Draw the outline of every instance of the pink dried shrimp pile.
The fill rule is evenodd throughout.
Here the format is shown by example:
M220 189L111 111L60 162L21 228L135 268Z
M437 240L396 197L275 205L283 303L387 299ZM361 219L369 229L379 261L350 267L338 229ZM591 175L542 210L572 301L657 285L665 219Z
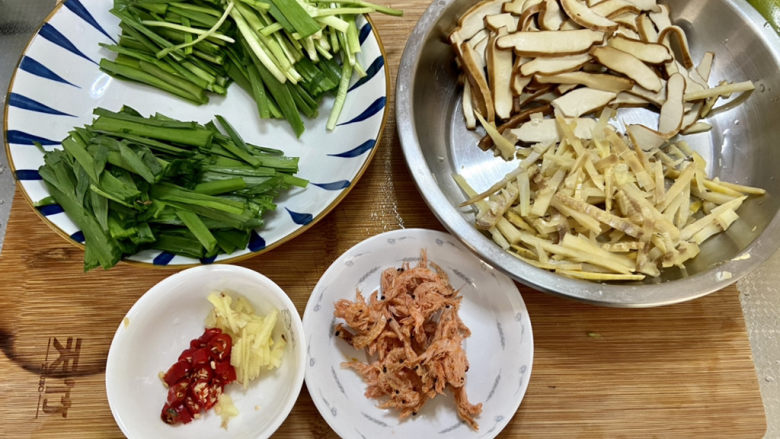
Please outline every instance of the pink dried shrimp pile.
M457 314L462 297L450 285L445 273L428 268L427 256L423 249L419 264L413 268L407 263L401 268L388 268L381 275L381 294L375 290L366 301L361 292L357 290L355 302L343 298L336 303L334 315L345 320L346 326L340 323L335 326L335 334L357 349L366 349L371 359L368 364L357 360L342 363L343 367L354 369L367 384L366 397L383 400L378 407L399 410L401 419L416 415L427 401L450 389L454 395L458 416L476 430L478 426L474 419L482 411L482 404L470 404L465 389L465 375L470 366L461 342L471 334Z

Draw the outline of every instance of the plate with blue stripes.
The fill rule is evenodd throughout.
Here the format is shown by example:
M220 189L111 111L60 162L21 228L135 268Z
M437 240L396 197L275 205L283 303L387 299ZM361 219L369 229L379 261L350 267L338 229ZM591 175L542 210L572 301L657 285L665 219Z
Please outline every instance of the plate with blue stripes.
M39 205L50 195L37 170L43 163L43 154L34 144L39 143L47 150L61 148L60 143L73 128L92 123L94 108L102 107L116 112L125 104L146 115L157 112L182 120L192 120L203 123L213 120L215 113L224 116L248 142L283 150L286 155L300 158L298 175L311 183L305 188L291 189L276 199L277 209L265 215L263 227L254 231L247 248L204 261L151 249L126 257L124 261L161 266L183 266L205 263L234 261L267 251L300 234L321 219L343 199L363 174L373 156L386 120L386 103L389 81L384 51L378 34L368 16L360 16L357 21L361 51L356 57L368 74L362 78L353 77L337 128L331 132L325 129L333 98L327 96L320 105L317 119L304 119L305 131L298 139L285 120L259 120L256 105L248 93L233 83L225 96L211 96L208 104L198 106L148 86L116 79L99 70L98 62L103 58L113 59L114 55L98 43L115 43L120 32L118 19L110 13L112 0L66 0L55 8L29 42L20 60L10 84L5 108L4 137L9 161L23 194L44 220L58 233L77 245L84 244L84 235L58 204Z

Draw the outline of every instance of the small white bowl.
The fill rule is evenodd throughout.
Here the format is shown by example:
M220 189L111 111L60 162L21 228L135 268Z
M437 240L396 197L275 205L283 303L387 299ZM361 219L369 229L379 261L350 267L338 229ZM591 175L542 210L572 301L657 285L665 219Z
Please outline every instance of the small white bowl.
M110 347L106 367L106 390L111 411L120 429L128 438L267 438L278 428L289 414L299 394L303 382L306 356L302 323L294 304L280 287L263 275L244 267L217 264L187 269L166 278L147 291L133 306L118 327ZM205 329L204 320L212 308L206 296L217 290L240 294L252 304L256 312L264 314L276 309L280 310L280 319L276 329L284 334L288 344L281 366L260 376L245 390L238 382L226 386L225 392L229 394L240 413L229 422L227 429L221 428L221 419L212 409L188 424L172 426L164 423L159 416L168 393L158 375L170 367L193 338L199 337Z

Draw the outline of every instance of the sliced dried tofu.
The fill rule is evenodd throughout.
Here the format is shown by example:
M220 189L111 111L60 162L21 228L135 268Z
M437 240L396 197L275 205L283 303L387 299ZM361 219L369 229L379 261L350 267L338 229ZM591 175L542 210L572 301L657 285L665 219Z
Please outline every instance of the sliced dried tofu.
M585 52L580 54L560 56L556 57L537 57L525 63L520 66L520 72L522 76L530 76L536 74L553 74L570 71L574 70L582 66L590 60L591 56Z
M540 97L549 93L552 89L551 85L536 91L524 93L517 97L516 101L517 105L521 107L525 107L530 103L538 101Z
M606 74L590 73L579 71L567 72L550 75L541 75L537 74L535 78L537 82L542 83L569 84L580 84L593 89L615 92L615 93L630 89L633 85L632 81L624 77Z
M551 105L561 113L564 117L575 118L588 113L601 109L616 97L616 93L584 87L573 90L560 97L553 100Z
M489 85L494 106L496 116L501 119L508 119L512 111L513 103L513 97L511 87L513 56L512 51L508 50L503 50L496 47L495 41L502 36L508 33L506 27L501 27L497 34L492 35L488 44L487 57L487 68L489 80Z
M665 41L669 37L674 37L674 39L677 43L679 50L679 57L674 57L679 60L686 69L690 69L694 67L686 35L682 28L675 25L667 27L660 31L658 37L659 41ZM664 43L668 47L670 46Z
M489 36L490 34L486 32L487 37L474 44L470 44L470 46L473 50L474 55L475 55L474 59L478 67L482 70L484 70L487 64L486 57L487 47L490 40Z
M611 32L617 29L617 23L599 14L592 9L585 3L578 0L560 0L561 7L571 20L586 28L598 31Z
M587 29L578 29L580 30L521 32L511 33L498 39L498 48L513 48L518 55L531 56L544 56L567 55L587 52L592 45L604 41L604 32Z
M503 7L503 12L511 13L519 17L521 17L525 11L536 9L543 0L513 0L506 3Z
M591 55L599 61L604 66L614 71L624 74L644 88L651 91L660 91L663 85L660 79L653 70L636 57L630 54L609 46L595 47L590 51Z
M686 110L683 119L681 126L681 131L684 131L684 135L685 134L700 132L695 129L691 130L692 126L696 125L701 116L701 112L704 106L704 104L700 101L692 105L690 109ZM690 103L686 103L686 105L690 105Z
M507 0L483 0L470 8L460 16L457 27L449 34L449 40L457 50L460 50L460 44L465 41L471 38L481 30L484 29L484 17L488 15L492 15L500 13L503 5Z
M523 6L523 10L519 18L519 28L523 30L528 30L530 26L536 26L535 21L536 16L541 12L544 6L543 0L526 0Z
M681 129L684 115L684 105L683 97L686 86L686 82L683 76L679 73L672 74L667 82L667 98L660 110L659 116L658 131L667 135L672 136L676 134Z
M673 25L670 18L670 12L668 6L662 4L658 4L656 11L650 11L647 15L650 19L659 33L664 29Z
M619 25L618 31L622 28L627 28L635 33L638 31L637 22L638 15L631 12L626 12L610 18ZM639 39L638 33L636 38Z
M473 48L480 46L485 43L490 34L489 29L483 29L478 32L473 37L468 40L468 44Z
M636 84L626 92L628 92L644 99L653 105L659 108L662 106L665 101L666 95L666 84L663 84L661 89L657 92L653 92L646 89Z
M476 104L476 110L485 116L488 121L495 121L495 116L494 107L488 85L483 71L478 65L476 60L477 56L473 49L467 43L461 43L461 53L462 51L461 63L465 71L467 79L470 85L472 95Z
M519 142L530 143L560 142L561 136L558 129L558 125L556 119L533 119L510 131L521 141ZM593 130L598 122L592 118L577 118L574 134L578 139L591 139L593 136Z
M612 104L618 107L645 107L651 105L649 101L641 97L628 92L619 92Z
M523 6L527 0L512 0L506 2L502 7L502 12L511 13L518 16L518 17L522 14Z
M647 14L641 14L636 18L637 31L643 41L655 43L658 42L658 33L653 22Z
M464 81L464 88L462 96L462 108L466 125L468 129L472 130L476 128L476 120L472 103L472 98L471 89L468 81Z
M636 31L622 25L620 25L613 35L618 36L618 35L623 36L630 39L637 40L641 40L640 35Z
M699 133L706 132L712 129L712 125L708 123L699 121L692 124L683 130L682 129L681 133L686 135Z
M656 0L625 0L634 5L638 10L643 11L649 11L656 12L660 10L659 6Z
M561 95L562 95L578 86L578 84L560 84L556 89L557 93Z
M518 17L515 16L509 13L500 13L502 14L489 15L484 18L486 27L491 31L497 33L501 27L506 28L508 32L515 32L518 28Z
M511 84L512 94L515 96L520 96L523 92L526 86L531 82L532 78L531 76L526 77L521 75L518 70L512 73L512 80Z
M592 11L604 17L612 19L616 16L626 13L637 15L640 11L634 4L625 0L604 0L591 7Z
M560 30L574 30L583 29L583 27L576 23L572 20L567 18L561 25Z
M538 19L540 27L545 30L555 31L560 29L567 17L562 10L557 0L545 0L544 5L541 11Z
M655 43L649 43L637 40L633 40L622 36L616 36L607 40L607 45L616 49L629 53L644 62L652 64L659 64L672 60L672 55L667 47L661 44Z
M650 152L656 150L668 141L670 137L663 133L651 129L643 125L636 124L632 124L627 127L626 131L633 145L646 152Z

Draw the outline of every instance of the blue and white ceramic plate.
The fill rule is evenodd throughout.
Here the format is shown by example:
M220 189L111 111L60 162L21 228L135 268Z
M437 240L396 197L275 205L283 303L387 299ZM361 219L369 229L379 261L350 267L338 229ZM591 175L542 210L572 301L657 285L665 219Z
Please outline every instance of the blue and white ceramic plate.
M305 380L309 393L322 416L339 436L346 438L396 437L401 438L490 438L496 436L509 422L519 407L530 378L533 356L533 339L530 319L519 291L509 278L478 259L450 234L422 229L403 229L384 233L361 242L340 256L323 275L312 292L304 313L303 324L307 340L308 357ZM334 303L343 298L354 300L356 288L366 297L379 288L381 272L388 267L400 267L405 261L414 265L419 260L421 248L426 250L428 258L446 272L452 285L464 297L459 314L472 333L464 342L470 366L466 376L466 389L471 403L483 402L482 414L476 418L480 431L474 431L457 417L454 400L449 392L428 402L416 416L399 422L397 413L377 407L378 401L364 397L366 385L354 371L342 368L341 363L354 357L366 361L366 353L356 350L334 335Z
M88 124L93 120L92 109L102 107L115 111L127 104L145 115L157 112L182 120L211 121L216 113L225 116L246 141L283 150L286 155L300 157L299 176L312 182L306 189L292 189L277 200L277 210L265 216L266 224L254 232L248 247L228 255L220 255L215 260L225 262L269 250L301 233L323 217L342 200L364 172L373 156L385 121L388 78L383 50L378 34L367 17L359 17L358 23L362 52L357 56L369 75L361 80L354 78L337 128L329 133L325 127L333 99L324 99L317 119L304 119L306 130L298 140L285 121L259 120L254 102L244 90L233 84L225 97L211 96L209 104L197 106L150 87L115 79L100 71L97 64L102 57L113 59L114 55L97 44L115 41L119 34L118 19L109 13L113 0L65 0L50 15L29 44L12 79L7 100L5 127L5 138L9 160L26 198L34 204L49 195L37 171L44 158L32 142L39 141L46 149L60 148L60 142L73 127ZM74 242L83 242L83 235L57 204L37 209L43 218L58 232ZM186 265L206 262L153 250L148 250L126 258L131 261L160 265Z

